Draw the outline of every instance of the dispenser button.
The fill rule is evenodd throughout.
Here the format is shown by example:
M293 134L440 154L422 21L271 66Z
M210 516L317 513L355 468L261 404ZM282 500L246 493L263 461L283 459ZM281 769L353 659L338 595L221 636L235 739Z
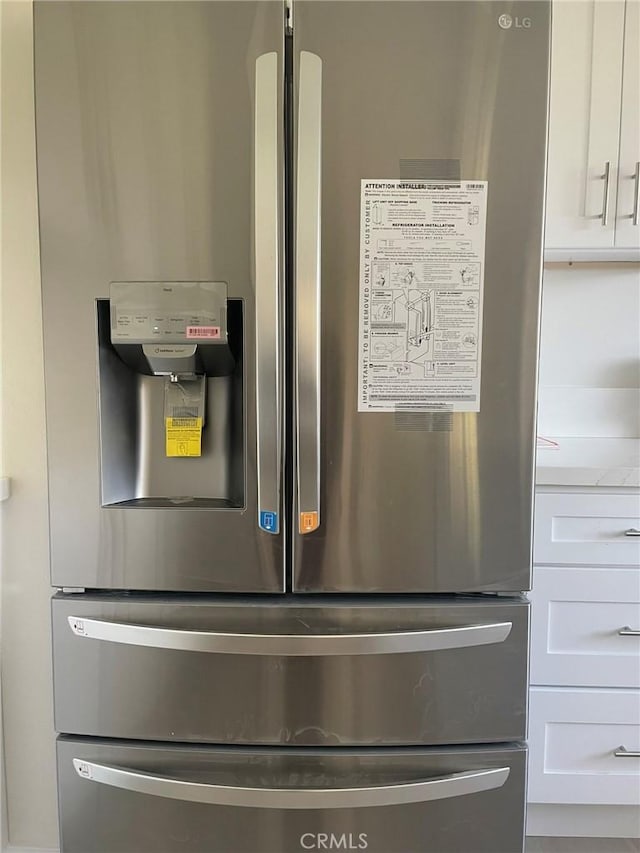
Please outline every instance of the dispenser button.
M259 527L269 533L278 533L278 514L270 511L261 511L259 515Z
M303 534L315 531L319 525L319 516L317 511L312 512L301 512L299 519L299 532Z

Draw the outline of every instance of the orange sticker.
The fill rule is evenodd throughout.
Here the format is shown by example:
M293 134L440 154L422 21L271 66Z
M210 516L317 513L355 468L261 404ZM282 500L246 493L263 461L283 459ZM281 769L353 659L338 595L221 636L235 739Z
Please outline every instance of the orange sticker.
M301 512L299 519L299 532L303 534L311 532L317 529L319 525L318 511L312 512Z

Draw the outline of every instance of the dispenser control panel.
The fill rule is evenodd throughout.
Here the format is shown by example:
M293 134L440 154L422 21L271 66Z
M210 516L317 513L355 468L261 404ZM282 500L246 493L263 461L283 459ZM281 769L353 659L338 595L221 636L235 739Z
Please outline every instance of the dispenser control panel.
M148 344L162 342L166 344L227 342L227 284L223 282L111 282L110 287L111 339L114 344Z

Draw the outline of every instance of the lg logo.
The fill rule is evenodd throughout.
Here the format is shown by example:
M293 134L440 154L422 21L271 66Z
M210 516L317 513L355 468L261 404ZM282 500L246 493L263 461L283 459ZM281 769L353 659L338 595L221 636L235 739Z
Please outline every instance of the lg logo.
M332 833L305 833L300 838L300 846L305 850L364 850L368 848L367 833L359 833L357 836L352 833L343 833L339 835Z
M499 26L503 29L510 29L511 27L518 28L531 28L532 24L531 18L527 17L520 18L516 17L515 18L508 14L503 14L499 16L498 21Z

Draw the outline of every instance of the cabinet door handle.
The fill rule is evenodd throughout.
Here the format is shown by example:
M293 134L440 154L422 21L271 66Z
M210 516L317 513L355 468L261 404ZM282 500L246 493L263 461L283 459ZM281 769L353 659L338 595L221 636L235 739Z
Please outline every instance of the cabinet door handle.
M629 626L624 626L618 630L618 635L623 636L640 636L640 629L633 629Z
M640 225L640 161L637 161L635 165L635 170L633 175L631 176L634 181L634 199L632 219L634 227Z
M624 532L624 535L630 537L640 537L640 529L636 528L630 528Z
M599 177L604 180L603 205L601 216L603 228L608 225L608 216L610 192L610 161L606 161L604 168L604 173Z
M621 744L613 753L615 757L630 758L640 758L640 751L634 750L629 750Z

